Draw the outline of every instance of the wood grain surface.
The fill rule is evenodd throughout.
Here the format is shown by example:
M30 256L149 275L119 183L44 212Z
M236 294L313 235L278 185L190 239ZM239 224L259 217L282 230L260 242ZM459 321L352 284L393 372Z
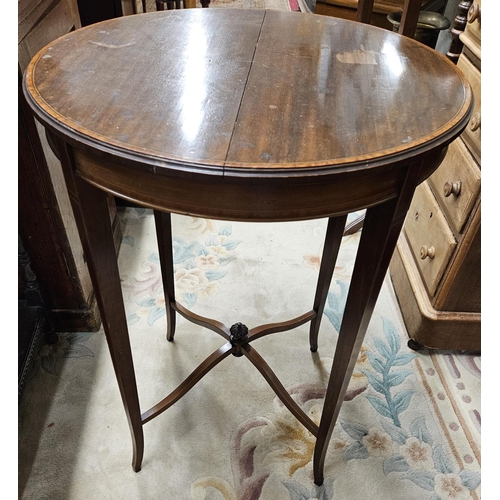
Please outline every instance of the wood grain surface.
M194 9L129 16L93 25L63 37L39 52L26 71L23 89L34 112L55 138L86 253L133 441L132 469L140 471L144 449L142 425L172 405L225 356L243 354L255 365L289 410L317 437L313 461L314 483L322 485L326 452L364 336L416 186L440 165L449 143L463 131L470 117L473 101L471 89L458 68L440 54L413 40L369 25L321 16L287 12L226 9ZM249 337L237 339L226 325L191 313L175 302L169 216L156 214L166 302L171 314L166 338L173 340L176 313L231 339L202 363L175 391L141 416L116 263L102 189L159 211L242 221L278 221L331 217L313 310L289 321L253 327ZM310 349L317 350L319 325L347 213L363 208L367 209L319 426L310 421L249 342L265 335L287 330L311 320Z
M176 163L210 166L213 173L229 175L233 170L299 168L367 163L390 156L404 156L420 147L435 143L461 126L470 108L471 91L461 72L438 53L413 40L382 29L340 19L289 12L227 9L168 11L119 18L89 26L51 43L36 56L27 71L25 84L34 110L58 130L71 131L75 141L93 145L104 150L112 147L160 166Z

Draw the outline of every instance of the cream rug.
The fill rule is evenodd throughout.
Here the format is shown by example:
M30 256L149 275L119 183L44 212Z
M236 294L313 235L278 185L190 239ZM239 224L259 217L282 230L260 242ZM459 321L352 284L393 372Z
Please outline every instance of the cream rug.
M131 440L103 332L62 334L57 345L42 347L19 408L19 498L61 500L117 499L214 500L379 500L463 500L480 498L480 358L469 353L412 351L406 346L407 336L389 278L385 281L328 451L323 488L313 485L311 463L314 439L284 408L256 369L244 358L228 357L200 381L181 401L145 426L145 453L142 470L135 474L131 467ZM193 311L230 324L240 321L250 326L290 319L311 309L327 220L274 224L246 224L173 216L175 275L178 300ZM225 342L218 335L180 318L173 344L166 341L165 311L152 211L129 208L122 213L123 237L119 261L142 410L148 409L168 394L206 357ZM318 353L310 353L308 343L308 325L260 339L254 344L304 410L315 419L319 417L360 232L344 238L320 331Z

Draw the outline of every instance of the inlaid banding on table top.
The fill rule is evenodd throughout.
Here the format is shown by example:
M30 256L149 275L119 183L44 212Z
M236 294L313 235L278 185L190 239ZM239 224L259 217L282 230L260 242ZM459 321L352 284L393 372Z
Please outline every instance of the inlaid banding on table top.
M28 68L23 87L29 105L54 137L87 260L131 434L133 446L132 470L140 471L144 453L143 425L175 403L224 358L232 354L245 356L257 368L287 408L316 438L313 463L314 484L323 485L326 453L359 352L415 189L439 165L451 140L464 130L472 109L472 91L457 68L442 56L417 42L369 25L309 14L227 9L191 9L118 18L72 32L40 52ZM220 322L191 313L175 300L171 212L225 220L269 222L329 217L312 310L285 322L249 328L237 322L230 328ZM167 321L166 340L174 340L177 313L223 337L225 344L203 361L176 390L146 412L141 413L113 234L109 221L109 192L154 209ZM289 330L310 321L309 350L317 352L319 328L345 227L347 212L367 209L347 295L319 425L312 421L292 398L272 370L253 348L253 341L273 333Z
M469 118L472 94L459 69L450 65L447 59L424 45L386 30L373 27L359 28L359 23L321 16L269 11L226 9L201 10L194 9L145 14L114 19L86 27L56 41L38 53L27 72L28 98L45 122L75 142L106 151L122 151L140 161L154 163L159 167L172 165L205 166L229 172L240 170L294 168L302 169L374 162L392 156L397 158L447 142Z

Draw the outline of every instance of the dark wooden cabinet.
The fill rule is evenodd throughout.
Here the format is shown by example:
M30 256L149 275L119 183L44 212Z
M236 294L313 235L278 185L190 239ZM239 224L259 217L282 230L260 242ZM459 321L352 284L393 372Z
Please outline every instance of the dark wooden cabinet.
M31 59L39 49L58 37L81 26L76 0L20 0L18 4L18 152L18 212L19 234L30 257L33 269L37 276L46 307L56 331L96 331L100 326L100 318L80 238L78 233L60 164L47 142L44 129L34 118L26 104L20 86L22 74ZM120 239L120 229L114 199L109 197L110 222L114 225L117 244Z
M80 18L82 26L86 26L97 22L122 16L123 14L123 10L121 0L77 0L78 8L80 14Z

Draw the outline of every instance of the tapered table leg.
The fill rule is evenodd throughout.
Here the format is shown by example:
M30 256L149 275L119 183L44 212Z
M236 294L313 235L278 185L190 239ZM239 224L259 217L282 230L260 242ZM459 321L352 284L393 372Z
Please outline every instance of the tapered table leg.
M315 448L313 462L314 480L317 485L322 485L325 458L328 446L365 334L382 285L411 201L420 169L416 164L409 172L399 197L367 210L354 267L329 380Z
M173 341L175 332L176 321L175 312L172 305L175 304L175 294L173 264L172 231L171 220L171 214L167 212L162 212L155 210L154 213L159 251L160 263L165 300L167 327L167 341Z
M132 467L136 472L140 470L144 451L144 440L139 401L121 285L107 199L107 193L91 185L74 174L74 167L70 148L61 141L57 140L57 147L76 221L86 256L87 263L100 313L114 369L132 437L133 449Z
M316 317L312 320L310 328L310 348L312 352L316 352L318 347L317 339L320 325L327 297L339 251L345 227L347 216L341 216L339 217L333 217L329 218L321 262L313 308L316 313Z
M78 194L81 215L86 235L87 243L86 247L87 261L98 303L112 361L126 413L133 441L133 454L132 467L136 472L140 470L143 456L144 442L141 415L132 356L120 280L107 203L107 194L76 177L75 182Z

